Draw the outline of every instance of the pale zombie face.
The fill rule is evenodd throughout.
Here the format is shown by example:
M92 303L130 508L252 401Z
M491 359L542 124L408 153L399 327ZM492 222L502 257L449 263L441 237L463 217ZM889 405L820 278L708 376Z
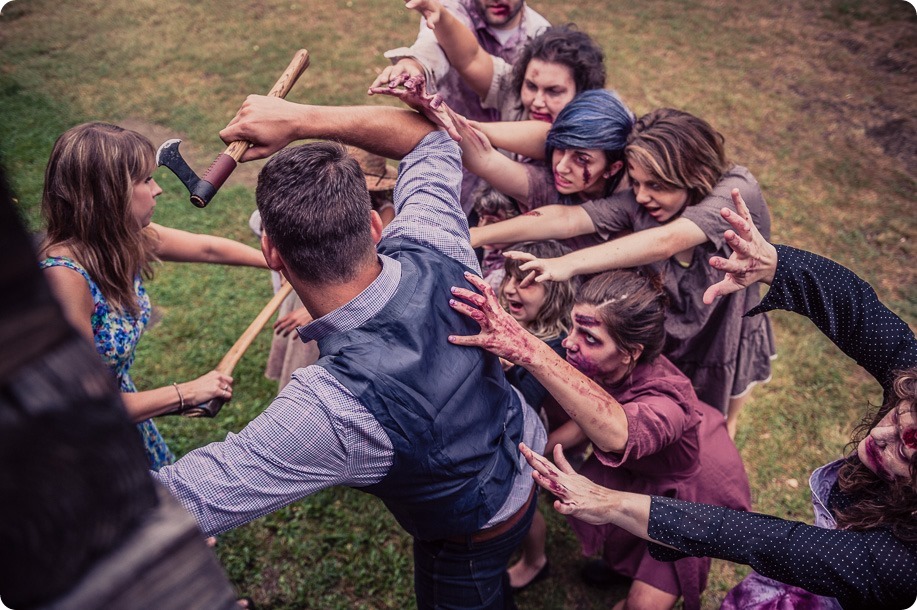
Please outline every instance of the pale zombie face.
M857 450L860 460L871 470L886 481L901 477L908 478L910 474L910 464L917 449L917 418L911 401L903 400L886 414L859 444Z
M524 6L524 0L476 0L477 9L481 16L488 25L497 29L506 29L518 26L521 19L521 11Z
M683 209L687 203L688 191L684 189L674 189L656 180L639 164L628 162L628 174L637 202L644 207L651 217L661 224L665 223L677 216Z
M631 355L620 350L609 334L604 324L597 315L596 306L585 304L576 304L572 310L572 328L568 336L564 339L563 344L567 351L566 358L568 362L586 376L603 385L612 385L622 379L627 373L632 359Z
M138 224L138 228L144 228L150 224L156 204L155 198L159 196L163 191L151 176L149 176L133 183L132 187L131 206L131 215Z
M559 63L547 62L537 59L531 59L527 65L520 95L521 104L528 112L532 119L553 123L559 113L576 96L576 86L571 69L567 66Z
M607 159L604 151L596 149L554 149L552 156L552 163L555 189L561 194L568 195L579 193L586 199L596 198L604 194L605 185L610 175Z
M547 292L543 283L531 282L525 287L520 286L520 280L509 273L502 286L502 296L510 315L520 323L523 327L528 328L532 322L536 320L546 299Z

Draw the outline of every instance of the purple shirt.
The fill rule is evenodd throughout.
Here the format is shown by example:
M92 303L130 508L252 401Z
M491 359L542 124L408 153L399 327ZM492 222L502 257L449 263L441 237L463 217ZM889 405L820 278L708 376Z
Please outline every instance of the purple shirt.
M267 409L237 434L229 433L225 440L192 451L154 476L196 517L204 533L211 535L226 531L325 488L337 485L360 487L380 482L393 464L394 450L386 433L364 405L322 368L314 365L296 370L291 380ZM397 214L382 236L399 237L429 246L477 271L478 265L470 243L466 219L457 202L461 168L459 148L442 130L431 133L401 162L394 198ZM355 328L379 312L396 292L401 275L401 264L381 254L382 271L378 277L350 302L297 330L304 341ZM532 486L531 469L521 455L512 492L487 526L503 522L526 502ZM523 440L539 452L545 445L545 432L533 411L525 408Z
M457 71L451 71L448 59L436 40L435 35L422 18L417 39L411 47L403 47L386 51L384 56L395 62L404 57L415 58L424 68L429 89L442 95L452 109L470 119L482 121L501 121L499 110L482 108L481 99L465 83ZM473 0L442 0L443 6L461 22L472 30L482 48L490 54L513 64L526 42L551 25L546 19L528 6L524 6L519 27L504 43L500 43L493 29L481 17Z

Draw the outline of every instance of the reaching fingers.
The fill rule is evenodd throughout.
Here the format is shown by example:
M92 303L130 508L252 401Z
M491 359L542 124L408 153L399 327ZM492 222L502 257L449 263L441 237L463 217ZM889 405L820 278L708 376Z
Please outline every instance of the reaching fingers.
M479 293L460 287L452 287L451 292L453 295L471 303L477 307L482 308L486 305L487 301L486 297Z
M571 504L566 504L560 500L554 500L554 508L558 513L566 515L572 514L574 511L574 506Z
M752 222L750 211L741 194L738 188L734 188L731 192L732 198L738 214L750 224Z
M527 262L536 260L536 256L530 253L526 253L517 251L507 251L503 253L505 257L518 261Z
M749 258L753 256L752 247L752 235L738 235L735 231L727 230L724 234L724 239L733 251L743 258ZM719 268L731 271L723 266Z
M454 345L472 347L485 347L480 334L478 335L452 335L448 336L448 341Z
M559 498L566 499L567 495L567 489L558 481L542 474L539 471L535 470L532 475L537 484L553 493L553 494Z
M566 459L564 454L562 445L559 443L555 445L553 450L554 462L559 469L566 474L575 474L575 471Z
M469 317L476 321L483 330L490 328L490 321L486 314L480 309L468 305L455 299L450 299L449 303L451 307L460 313Z
M727 208L721 208L721 215L733 228L733 232L741 236L743 240L751 241L753 236L752 229L753 225L739 214Z
M729 294L736 291L735 284L726 280L723 280L707 288L703 296L703 302L708 305L712 304L716 298Z
M465 272L464 275L465 279L481 292L484 296L493 296L493 288L482 278L473 273Z
M531 272L527 274L519 284L519 288L526 288L530 286L535 282L535 278L537 274L536 270Z

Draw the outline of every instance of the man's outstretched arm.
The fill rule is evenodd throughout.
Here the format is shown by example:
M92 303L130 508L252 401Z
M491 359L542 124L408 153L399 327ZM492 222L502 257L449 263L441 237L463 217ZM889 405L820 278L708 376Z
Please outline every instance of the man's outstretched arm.
M242 157L243 162L267 157L294 141L304 139L327 139L349 144L388 158L402 159L428 134L438 128L415 111L381 106L321 106L298 104L273 97L250 95L236 115L220 133L220 137L227 143L241 140L250 141L253 145Z

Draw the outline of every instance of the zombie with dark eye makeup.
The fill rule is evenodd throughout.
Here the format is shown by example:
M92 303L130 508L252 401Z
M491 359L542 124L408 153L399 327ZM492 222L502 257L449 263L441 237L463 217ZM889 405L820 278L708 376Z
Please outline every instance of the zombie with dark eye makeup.
M717 411L697 398L689 379L661 354L665 338L665 298L656 278L630 270L614 270L591 279L577 290L570 313L572 320L569 333L563 341L565 359L518 324L524 321L512 311L503 312L488 286L482 295L456 288L452 292L472 305L457 302L452 306L479 322L482 333L474 337L449 337L455 343L480 346L526 369L553 397L570 419L551 433L547 444L571 446L589 440L595 449L579 470L586 478L603 486L638 493L709 503L747 511L750 507L750 491L742 461ZM686 610L698 610L711 562L707 557L687 558L674 564L652 558L645 540L618 527L571 518L570 523L581 542L584 555L601 554L604 572L633 580L626 599L628 606L668 609L682 597ZM510 568L510 582L520 587L539 578L539 566L547 565L543 537L540 558L527 559L531 549L524 549L523 560ZM470 280L479 289L486 285L480 280Z
M710 556L751 565L756 571L729 593L722 607L727 610L787 607L821 610L912 607L917 596L917 340L908 325L881 303L870 286L845 267L812 253L767 243L756 228L740 194L733 192L736 212L724 207L721 215L735 228L724 235L735 253L728 259L712 258L710 264L726 273L724 280L707 289L705 302L744 289L759 281L772 286L760 305L747 313L751 316L779 308L805 315L839 347L872 374L884 389L884 402L875 415L866 418L856 434L857 449L841 459L817 469L810 478L816 525L665 497L635 494L597 486L571 471L561 451L555 451L556 467L524 447L523 451L537 472L536 481L557 495L556 510L591 523L615 525L651 542L650 551L655 559L673 561L688 557Z

